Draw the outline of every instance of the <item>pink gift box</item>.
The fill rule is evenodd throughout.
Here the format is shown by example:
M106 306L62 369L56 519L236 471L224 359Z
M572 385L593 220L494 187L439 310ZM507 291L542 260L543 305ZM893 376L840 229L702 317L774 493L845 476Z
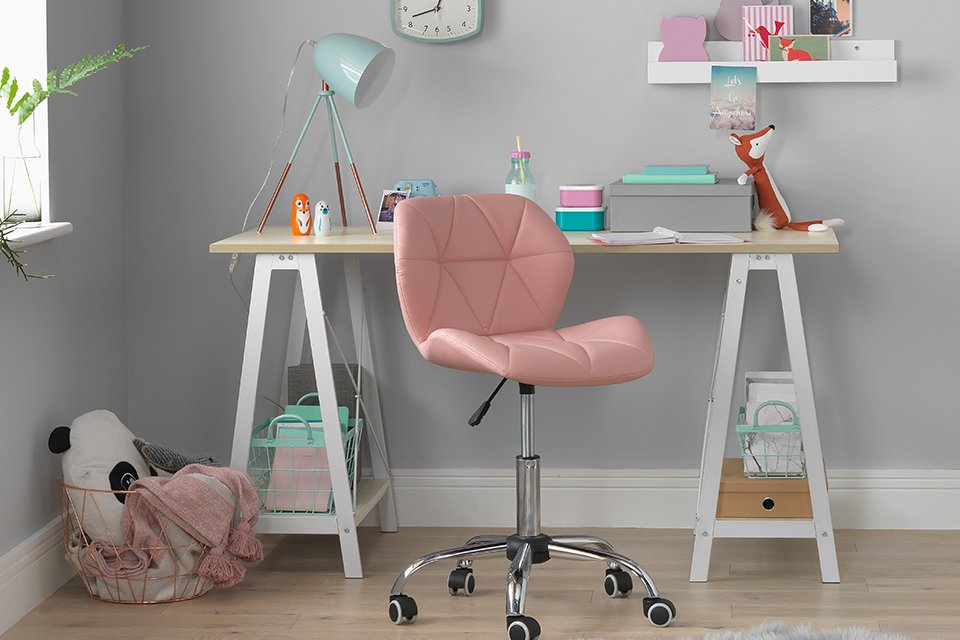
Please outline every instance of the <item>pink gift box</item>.
M580 184L578 185L564 185L559 187L560 191L560 202L562 207L599 207L602 205L603 193L603 185Z

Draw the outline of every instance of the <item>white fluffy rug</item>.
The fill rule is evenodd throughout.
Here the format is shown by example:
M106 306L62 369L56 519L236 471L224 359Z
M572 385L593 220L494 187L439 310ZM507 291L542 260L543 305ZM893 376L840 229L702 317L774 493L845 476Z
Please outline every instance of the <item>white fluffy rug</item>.
M781 622L767 623L755 628L742 631L708 635L702 640L908 640L903 635L881 633L862 628L855 628L814 630L807 626L797 627Z

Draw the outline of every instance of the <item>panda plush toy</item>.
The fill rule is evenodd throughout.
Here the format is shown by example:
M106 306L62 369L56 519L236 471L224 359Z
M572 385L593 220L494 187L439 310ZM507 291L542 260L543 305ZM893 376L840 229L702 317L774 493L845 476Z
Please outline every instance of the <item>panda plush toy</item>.
M134 443L135 437L111 411L95 410L77 417L69 427L61 426L54 429L49 436L48 445L52 453L62 454L62 473L70 508L88 540L101 540L119 545L123 543L121 525L126 494L117 492L126 491L135 480L157 473L143 458Z

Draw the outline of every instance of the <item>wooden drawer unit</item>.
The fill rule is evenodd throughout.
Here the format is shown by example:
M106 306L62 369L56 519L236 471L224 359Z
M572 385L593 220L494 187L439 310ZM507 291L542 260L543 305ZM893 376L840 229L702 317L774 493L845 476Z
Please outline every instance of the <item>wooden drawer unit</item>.
M813 517L807 478L787 479L750 479L743 474L743 461L738 458L729 458L724 460L716 518L790 518L809 519Z

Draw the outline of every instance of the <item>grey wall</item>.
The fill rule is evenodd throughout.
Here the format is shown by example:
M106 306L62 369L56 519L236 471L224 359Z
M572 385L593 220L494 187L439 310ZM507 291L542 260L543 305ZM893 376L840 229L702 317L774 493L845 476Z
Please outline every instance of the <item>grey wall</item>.
M433 176L445 193L500 191L517 132L533 152L532 166L544 208L556 205L556 187L565 182L607 182L646 163L708 162L729 177L741 169L724 134L708 131L706 86L652 86L645 83L646 42L658 39L661 15L713 13L716 0L601 2L512 2L490 0L483 35L451 46L415 44L392 35L386 0L318 1L129 0L126 5L125 40L152 45L127 83L128 342L130 423L137 432L182 448L228 455L246 318L226 276L227 257L207 255L207 243L238 232L248 202L259 185L276 135L284 85L298 42L334 31L353 32L381 40L396 49L398 65L385 96L363 113L343 103L342 113L369 195L402 177ZM960 437L946 405L957 389L956 282L960 260L953 249L960 227L946 170L954 165L950 108L959 78L954 64L921 21L904 21L893 3L860 3L855 30L861 38L897 39L902 78L898 84L761 86L760 119L778 124L779 138L767 159L797 218L843 216L842 254L797 259L825 450L832 468L955 468ZM657 349L658 367L647 379L612 388L539 392L539 448L552 467L694 468L698 466L704 411L727 263L722 257L581 257L562 323L579 322L601 314L634 313L648 325ZM395 467L509 467L517 445L515 395L504 394L479 431L463 424L495 379L446 371L422 361L403 330L388 256L364 258L392 462ZM788 363L773 277L759 273L751 284L743 361L752 369L784 368ZM309 135L271 223L286 224L286 203L297 189L318 199L335 200L327 134L321 120ZM279 163L284 161L319 82L304 59L295 78ZM343 334L342 275L335 260L323 260L325 295ZM276 372L281 343L277 319L270 337L277 354L264 368ZM944 24L960 21L960 8L942 3L939 15ZM352 224L364 224L356 194L347 188ZM242 289L249 290L250 260L237 270ZM276 397L279 385L267 381L260 390Z
M79 97L56 96L49 101L51 210L56 218L74 223L74 234L29 248L28 259L33 273L54 273L54 279L23 283L6 264L0 265L0 329L3 333L0 361L0 422L4 446L0 447L0 482L3 497L0 521L0 556L49 522L59 512L53 482L60 460L46 449L47 434L55 425L68 424L77 414L105 406L126 417L125 348L126 344L123 182L123 72L117 67L78 84ZM122 40L121 0L48 0L48 63L59 68L87 53L108 49Z

